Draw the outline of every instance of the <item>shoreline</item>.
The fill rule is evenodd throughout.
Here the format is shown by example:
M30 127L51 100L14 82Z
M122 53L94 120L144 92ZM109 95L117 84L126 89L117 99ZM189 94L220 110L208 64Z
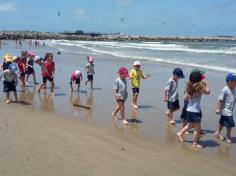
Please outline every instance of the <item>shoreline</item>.
M48 39L53 40L51 39L58 40L71 40L92 41L122 41L127 42L125 41L142 42L222 42L220 41L227 42L234 42L236 41L236 37L234 36L214 36L204 37L198 36L200 37L194 36L181 36L183 35L177 36L158 36L136 35L128 35L119 33L111 34L102 34L98 33L80 34L78 35L74 33L64 33L42 32L20 31L11 32L9 31L0 31L0 40L28 40L26 39L35 40L33 39L40 40L46 40Z

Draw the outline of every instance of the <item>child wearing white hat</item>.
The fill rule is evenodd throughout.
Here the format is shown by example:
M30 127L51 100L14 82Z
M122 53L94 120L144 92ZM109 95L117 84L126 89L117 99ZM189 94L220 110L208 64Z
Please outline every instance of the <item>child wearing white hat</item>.
M82 82L82 75L81 71L77 70L73 72L71 76L70 84L71 90L69 91L73 92L73 85L76 84L77 84L78 88L78 92L79 91L81 82Z

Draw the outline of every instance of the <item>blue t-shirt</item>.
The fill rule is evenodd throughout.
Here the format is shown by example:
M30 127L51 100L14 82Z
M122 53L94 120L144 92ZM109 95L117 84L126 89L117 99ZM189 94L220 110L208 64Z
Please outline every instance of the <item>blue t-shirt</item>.
M221 115L226 116L233 116L233 112L235 103L235 89L231 89L227 86L225 86L222 90L218 98L221 102Z

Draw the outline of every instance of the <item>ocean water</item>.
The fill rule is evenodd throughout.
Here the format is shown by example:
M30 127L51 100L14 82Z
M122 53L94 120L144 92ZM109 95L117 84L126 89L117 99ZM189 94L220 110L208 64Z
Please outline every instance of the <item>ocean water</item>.
M86 49L95 54L102 55L110 55L121 58L125 59L142 60L149 60L164 63L181 65L188 66L199 67L216 70L228 72L236 72L236 42L114 42L92 41L78 41L56 40L51 40L46 42L49 46L58 47L62 47Z

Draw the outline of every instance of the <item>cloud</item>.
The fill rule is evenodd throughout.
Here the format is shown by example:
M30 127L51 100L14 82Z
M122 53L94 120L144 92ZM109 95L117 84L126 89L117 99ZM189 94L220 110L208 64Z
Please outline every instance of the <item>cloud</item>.
M126 6L131 4L133 1L134 0L116 0L118 5L122 6Z
M5 12L14 11L16 9L16 5L13 3L0 3L0 12Z
M76 11L75 11L74 15L74 19L79 20L83 20L87 19L87 13L83 10L78 10Z

